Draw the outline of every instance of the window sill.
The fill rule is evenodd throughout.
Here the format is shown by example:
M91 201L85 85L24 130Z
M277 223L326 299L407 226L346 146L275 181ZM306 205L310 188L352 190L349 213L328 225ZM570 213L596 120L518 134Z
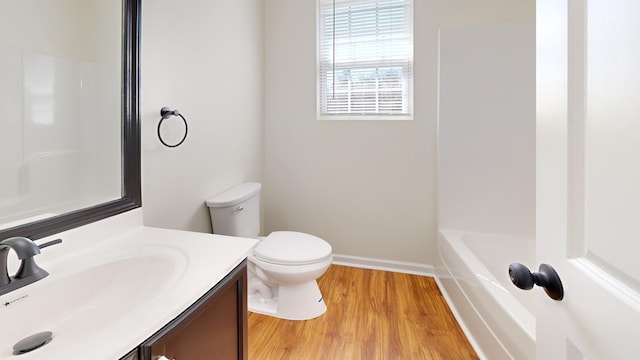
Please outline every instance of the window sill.
M413 120L413 114L407 115L349 115L337 114L339 115L317 114L317 120L328 121L359 121L363 120L368 121L402 121Z

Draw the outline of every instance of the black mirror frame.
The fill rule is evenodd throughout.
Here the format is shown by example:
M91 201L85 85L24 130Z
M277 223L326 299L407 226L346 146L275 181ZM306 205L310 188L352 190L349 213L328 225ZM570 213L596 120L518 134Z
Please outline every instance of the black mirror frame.
M123 193L121 198L116 200L81 209L46 219L6 229L0 230L0 240L14 236L23 236L33 239L37 239L74 228L134 209L141 206L141 144L139 106L139 87L141 0L123 0L123 56L122 109L122 181Z

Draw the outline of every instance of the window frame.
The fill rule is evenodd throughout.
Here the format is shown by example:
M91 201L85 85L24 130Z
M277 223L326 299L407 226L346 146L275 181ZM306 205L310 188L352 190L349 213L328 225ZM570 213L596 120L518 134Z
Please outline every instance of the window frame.
M414 0L407 0L411 8L410 15L410 43L408 61L400 60L396 63L400 67L407 63L409 68L407 72L409 76L406 80L406 85L403 85L402 96L408 98L406 101L407 113L392 114L390 113L322 113L322 98L323 94L322 83L322 69L323 65L321 57L321 47L323 46L322 35L323 33L321 28L323 24L322 18L323 14L323 3L327 0L316 0L316 116L317 120L368 120L383 121L387 120L391 121L414 120L414 34L413 30L414 26L414 16L413 12ZM395 66L393 61L385 60L376 64L376 68ZM360 67L356 61L352 68L372 68L364 65ZM376 87L375 91L377 94L380 89ZM377 0L370 0L374 2Z

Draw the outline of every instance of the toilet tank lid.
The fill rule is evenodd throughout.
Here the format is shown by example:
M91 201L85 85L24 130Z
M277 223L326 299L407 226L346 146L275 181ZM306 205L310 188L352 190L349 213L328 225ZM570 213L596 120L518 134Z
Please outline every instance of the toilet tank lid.
M260 192L261 188L261 183L250 182L238 185L206 200L207 207L214 207L212 208L232 206L240 203L252 197Z

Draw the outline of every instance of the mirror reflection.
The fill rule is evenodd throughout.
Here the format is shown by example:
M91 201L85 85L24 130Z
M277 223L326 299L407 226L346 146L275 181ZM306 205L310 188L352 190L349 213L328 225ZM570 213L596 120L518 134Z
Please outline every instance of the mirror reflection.
M122 196L121 114L122 64L122 2L118 0L34 0L4 1L0 2L0 10L6 15L0 25L0 163L3 169L0 178L0 228L7 228L117 199Z

